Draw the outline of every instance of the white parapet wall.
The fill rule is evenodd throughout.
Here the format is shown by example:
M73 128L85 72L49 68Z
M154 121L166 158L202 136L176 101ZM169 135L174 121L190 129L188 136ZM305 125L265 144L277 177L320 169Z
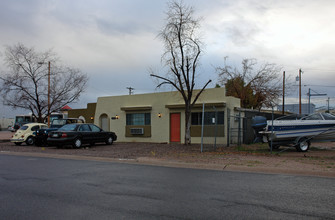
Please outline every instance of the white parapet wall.
M8 126L12 126L14 123L14 118L1 118L0 121L0 131L7 130L8 128Z

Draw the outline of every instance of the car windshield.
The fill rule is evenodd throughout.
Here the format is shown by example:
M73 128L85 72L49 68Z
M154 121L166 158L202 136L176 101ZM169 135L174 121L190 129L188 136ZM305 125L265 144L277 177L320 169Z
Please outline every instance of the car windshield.
M76 130L77 124L67 124L58 129L60 131L72 131Z
M28 126L23 126L18 130L27 130Z

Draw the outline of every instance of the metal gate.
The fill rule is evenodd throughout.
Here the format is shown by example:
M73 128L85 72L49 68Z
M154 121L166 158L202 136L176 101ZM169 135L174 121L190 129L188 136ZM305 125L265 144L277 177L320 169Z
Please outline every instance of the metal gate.
M239 147L242 143L244 130L243 129L245 122L245 118L242 116L241 111L231 113L231 109L227 109L227 146L229 146L232 144L237 144Z

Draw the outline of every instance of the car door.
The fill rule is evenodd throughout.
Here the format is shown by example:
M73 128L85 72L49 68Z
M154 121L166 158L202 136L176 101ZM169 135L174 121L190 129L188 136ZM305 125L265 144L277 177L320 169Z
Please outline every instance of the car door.
M31 127L31 132L29 132L33 135L36 135L36 131L41 127L38 125L34 125L36 126Z
M92 132L94 135L96 139L96 142L104 142L106 139L106 132L104 132L97 126L93 124L90 124L90 129L91 127Z
M81 124L78 130L79 133L82 139L82 143L90 143L95 142L94 137L88 124L83 124L82 126Z

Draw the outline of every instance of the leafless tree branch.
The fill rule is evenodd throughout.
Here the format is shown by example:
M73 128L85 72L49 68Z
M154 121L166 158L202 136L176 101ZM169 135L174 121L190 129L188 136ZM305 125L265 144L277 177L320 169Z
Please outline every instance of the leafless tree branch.
M59 60L51 50L42 53L34 51L34 48L28 48L19 42L17 45L11 46L6 46L5 51L5 63L7 67L7 71L0 74L0 94L3 98L4 104L16 108L21 108L29 110L41 123L50 113L58 111L65 105L77 100L86 87L88 79L86 74L84 74L79 70L59 65ZM50 99L51 97L50 111L48 111L48 67L47 62L51 62L51 74Z
M196 72L202 50L201 49L201 42L198 36L197 30L200 28L200 19L194 18L194 9L191 7L182 3L184 2L170 1L168 5L166 24L158 36L164 42L165 50L161 59L163 63L168 69L166 76L160 76L159 74L151 72L151 76L160 80L157 87L164 85L170 85L176 89L183 97L185 104L185 144L191 144L190 133L190 120L192 108L195 103L202 92L212 80L208 80L202 88L194 95Z

